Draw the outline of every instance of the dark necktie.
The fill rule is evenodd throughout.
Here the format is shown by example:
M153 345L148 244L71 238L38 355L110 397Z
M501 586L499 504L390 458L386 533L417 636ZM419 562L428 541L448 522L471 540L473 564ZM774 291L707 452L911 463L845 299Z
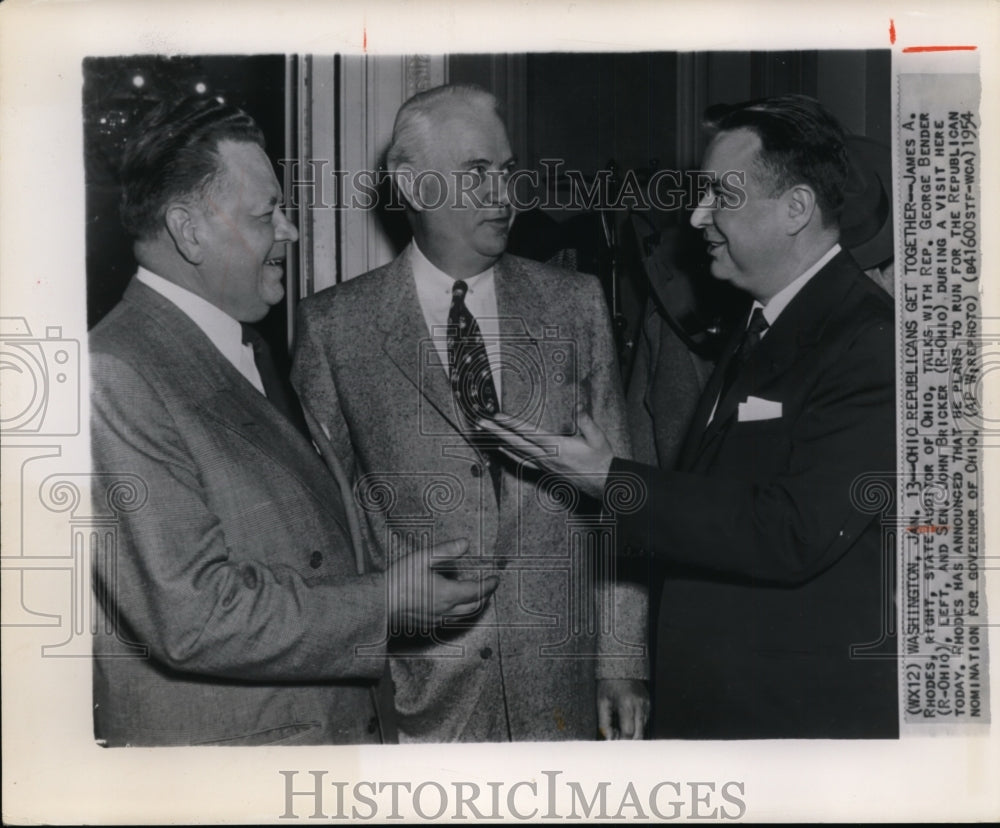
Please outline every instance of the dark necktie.
M500 468L493 453L484 450L471 427L480 417L491 417L499 412L499 402L486 349L478 323L465 304L468 286L464 280L455 280L452 290L452 301L448 318L448 348L451 383L454 397L461 416L470 428L468 435L474 446L478 443L489 468L496 492L499 497Z
M471 425L481 417L491 417L499 411L499 403L485 346L478 323L465 304L468 285L462 280L456 280L452 290L452 302L448 319L448 347L451 382L457 404L467 423Z
M243 335L243 343L251 345L254 355L254 360L267 398L307 439L311 438L298 398L287 379L281 376L276 368L268 345L261 335L253 328L246 324L241 324Z
M720 403L725 398L750 355L759 343L763 334L770 325L764 316L762 308L758 306L754 310L738 347L734 353L725 370L723 382L718 399Z

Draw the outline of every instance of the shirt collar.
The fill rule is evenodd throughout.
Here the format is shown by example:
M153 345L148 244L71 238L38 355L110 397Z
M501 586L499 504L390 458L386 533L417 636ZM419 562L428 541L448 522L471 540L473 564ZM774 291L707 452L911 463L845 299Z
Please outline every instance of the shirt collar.
M793 281L776 294L765 304L757 300L754 301L751 311L759 307L763 308L763 314L769 326L773 326L777 318L792 300L821 269L841 251L840 243L835 243L819 260Z
M233 364L239 364L241 350L243 346L241 324L220 309L195 293L140 266L135 274L138 280L173 303L200 328L222 354Z
M414 278L420 287L428 288L435 293L445 293L450 297L456 280L433 264L420 249L415 239L410 244L411 251L410 262ZM476 285L494 273L492 265L482 272L464 280L468 286L470 292L474 292Z

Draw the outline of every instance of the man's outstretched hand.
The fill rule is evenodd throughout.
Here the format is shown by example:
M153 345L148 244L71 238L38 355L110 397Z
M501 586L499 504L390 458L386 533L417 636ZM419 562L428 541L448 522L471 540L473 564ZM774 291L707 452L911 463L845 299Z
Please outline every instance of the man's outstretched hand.
M476 424L481 430L504 441L501 449L515 460L562 475L582 492L597 498L602 496L607 475L614 453L605 435L588 414L578 407L577 412L578 431L576 435L566 436L533 433L524 423L501 413L490 419L479 419Z
M463 539L444 542L430 549L420 549L397 559L386 571L389 597L389 621L393 629L408 632L424 632L437 626L447 617L472 615L480 611L500 582L496 575L463 579L453 577L460 568L459 561L468 550L468 542Z

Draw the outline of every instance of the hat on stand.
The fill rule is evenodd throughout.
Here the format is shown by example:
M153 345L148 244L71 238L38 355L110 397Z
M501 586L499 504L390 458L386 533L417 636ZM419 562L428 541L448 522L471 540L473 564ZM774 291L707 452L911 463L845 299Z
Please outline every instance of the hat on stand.
M848 249L862 269L867 270L884 264L894 257L893 236L892 169L890 147L863 136L852 135L847 137L846 144L850 165L850 171L843 209L840 216L841 244Z

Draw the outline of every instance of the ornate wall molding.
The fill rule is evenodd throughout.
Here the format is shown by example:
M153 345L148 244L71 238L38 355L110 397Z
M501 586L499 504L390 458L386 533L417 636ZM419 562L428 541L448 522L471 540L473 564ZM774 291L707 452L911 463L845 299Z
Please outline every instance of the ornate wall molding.
M404 100L414 95L432 88L445 82L445 62L443 58L424 54L408 55L405 59L405 95Z

